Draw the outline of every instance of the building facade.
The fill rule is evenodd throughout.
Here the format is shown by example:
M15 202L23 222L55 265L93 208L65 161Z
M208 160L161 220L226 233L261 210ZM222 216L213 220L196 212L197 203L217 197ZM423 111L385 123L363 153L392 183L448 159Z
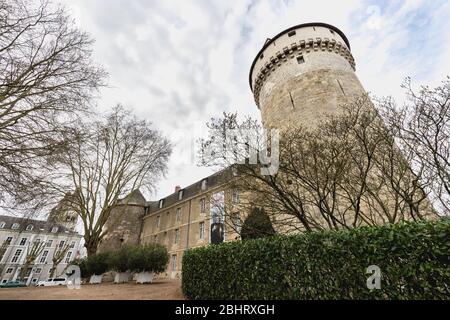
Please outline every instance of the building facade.
M0 216L0 282L4 283L10 280L14 280L18 279L28 255L30 255L34 246L38 246L41 248L39 253L33 263L28 266L25 276L22 280L28 284L26 285L34 284L41 280L47 280L51 275L53 266L52 257L59 251L64 250L64 257L57 266L53 276L60 276L72 260L78 257L81 248L80 243L82 236L74 231L62 225L53 222L8 216Z

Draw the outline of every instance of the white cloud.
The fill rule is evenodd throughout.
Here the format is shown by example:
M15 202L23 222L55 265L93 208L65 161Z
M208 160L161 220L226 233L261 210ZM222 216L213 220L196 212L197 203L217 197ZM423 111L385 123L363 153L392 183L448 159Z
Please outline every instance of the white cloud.
M186 135L172 132L182 129L192 132L201 127L212 116L218 116L225 110L260 117L248 85L248 73L252 60L266 39L293 25L313 21L325 22L335 25L348 35L357 64L357 73L366 89L377 95L393 95L401 98L400 83L405 76L409 75L422 81L437 83L449 69L450 42L447 32L450 28L447 18L450 12L449 3L445 1L387 1L379 2L351 0L341 1L263 1L182 0L178 1L112 0L65 0L78 24L96 39L95 58L109 70L111 88L103 90L100 105L104 110L119 101L132 108L139 116L149 119L168 136L172 136L177 144L167 179L160 182L157 198L172 192L175 185L186 186L210 173L210 169L183 164L180 158L189 158L186 150L181 147L190 141ZM423 42L427 45L421 46L416 43L416 34Z

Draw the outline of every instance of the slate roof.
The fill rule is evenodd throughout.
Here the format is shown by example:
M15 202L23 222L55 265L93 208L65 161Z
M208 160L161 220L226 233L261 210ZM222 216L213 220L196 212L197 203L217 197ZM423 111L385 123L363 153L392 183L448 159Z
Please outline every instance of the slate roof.
M76 231L71 231L63 226L52 222L42 220L38 220L29 218L19 217L12 216L0 215L0 224L5 221L5 225L0 231L5 230L10 230L16 232L51 233L52 227L58 227L58 231L54 234L68 234L79 235ZM12 229L13 223L19 223L19 229ZM29 231L26 231L27 226L33 225L33 229Z
M179 189L183 191L183 198L180 200L178 200L178 192L175 192L157 201L147 201L147 215L157 211L168 207L178 202L182 202L186 199L190 198L199 194L199 193L206 192L210 189L215 187L228 181L233 177L232 168L228 167L207 177L200 180L190 185L185 188ZM201 190L202 181L206 180L206 190ZM162 208L159 208L159 201L164 199Z

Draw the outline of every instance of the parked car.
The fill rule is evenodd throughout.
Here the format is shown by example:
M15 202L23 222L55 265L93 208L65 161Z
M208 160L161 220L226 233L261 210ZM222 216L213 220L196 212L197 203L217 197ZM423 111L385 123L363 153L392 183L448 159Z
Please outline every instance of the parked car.
M26 287L26 285L25 283L18 280L11 280L4 283L0 284L0 288L7 288L22 287Z
M38 286L51 286L66 285L67 281L65 278L50 278L50 279L38 281L39 282L35 285Z

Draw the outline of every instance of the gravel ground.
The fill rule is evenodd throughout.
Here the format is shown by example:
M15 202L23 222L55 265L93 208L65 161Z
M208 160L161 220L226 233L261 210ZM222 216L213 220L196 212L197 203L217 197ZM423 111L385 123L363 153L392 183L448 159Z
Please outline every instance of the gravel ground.
M50 287L5 288L0 288L0 300L184 300L181 289L181 282L178 280L155 280L154 284L137 284L133 283L121 284L114 284L110 283L95 285L82 285L80 290L69 290L66 286Z

